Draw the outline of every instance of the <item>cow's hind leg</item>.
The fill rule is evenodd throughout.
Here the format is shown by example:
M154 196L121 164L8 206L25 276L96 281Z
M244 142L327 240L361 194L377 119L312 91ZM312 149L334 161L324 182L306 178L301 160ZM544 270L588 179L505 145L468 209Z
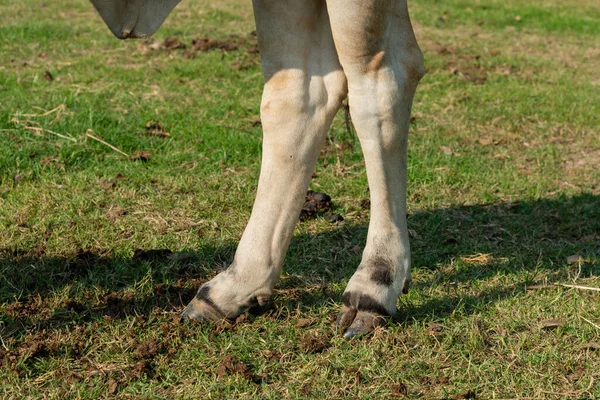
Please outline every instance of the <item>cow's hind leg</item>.
M348 284L343 296L343 307L337 321L345 337L366 333L385 321L385 317L395 313L398 296L407 289L410 281L410 253L406 219L406 166L408 126L413 96L418 82L424 73L422 55L414 37L405 0L328 0L327 3L335 45L347 79L350 111L364 154L371 198L371 217L366 245L360 265Z
M254 0L254 8L265 84L261 108L261 119L264 132L262 165L256 199L250 219L243 235L231 266L201 288L184 313L185 317L212 319L233 318L254 304L268 299L280 274L281 268L319 152L333 118L347 92L346 80L336 55L325 4L319 0Z

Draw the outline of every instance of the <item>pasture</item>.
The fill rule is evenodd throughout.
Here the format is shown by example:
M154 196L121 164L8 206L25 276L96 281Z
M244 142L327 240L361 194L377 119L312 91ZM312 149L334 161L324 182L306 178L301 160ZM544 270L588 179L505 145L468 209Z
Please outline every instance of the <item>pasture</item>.
M298 224L272 304L224 324L179 323L179 314L200 285L228 265L250 214L260 166L261 136L259 109L262 82L250 1L187 0L179 5L151 40L122 42L112 36L87 0L4 0L0 5L0 242L0 397L4 399L37 398L91 399L104 398L448 398L586 399L600 397L600 292L584 288L600 288L600 3L592 1L556 0L525 5L520 1L408 1L427 71L415 96L409 142L408 220L413 256L413 284L408 295L399 298L399 314L386 326L365 337L345 341L333 327L345 285L359 262L369 219L367 179L358 140L345 123L343 109L335 119L310 187L333 197L332 209ZM343 222L329 222L330 214L341 214Z

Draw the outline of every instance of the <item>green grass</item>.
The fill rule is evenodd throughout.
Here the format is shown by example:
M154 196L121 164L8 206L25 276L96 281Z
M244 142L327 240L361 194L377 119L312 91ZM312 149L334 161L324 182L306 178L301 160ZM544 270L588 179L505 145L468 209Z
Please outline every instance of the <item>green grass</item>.
M344 287L360 259L370 213L359 205L369 194L358 141L345 130L342 114L335 120L310 188L332 195L335 212L344 215L344 224L331 225L325 216L298 225L272 307L231 325L178 324L178 315L199 285L230 263L253 204L261 152L261 128L257 125L262 79L256 56L245 52L254 42L250 2L194 0L181 3L150 43L116 41L86 1L31 2L10 0L0 5L0 189L0 396L4 398L316 398L575 398L600 398L600 293L556 284L600 287L600 186L599 5L590 1L557 0L528 5L518 1L412 1L410 7L428 71L415 97L409 149L409 225L413 255L413 288L399 300L399 314L387 327L363 338L345 342L332 327ZM245 40L235 52L213 51L186 58L187 49L153 50L150 45L172 35L187 44L199 36L226 40L232 33ZM145 124L155 118L171 136L165 138L146 134ZM130 156L140 151L151 152L148 161L134 161L93 138L102 140ZM136 249L170 249L150 257L133 256ZM55 79L43 79L47 70Z

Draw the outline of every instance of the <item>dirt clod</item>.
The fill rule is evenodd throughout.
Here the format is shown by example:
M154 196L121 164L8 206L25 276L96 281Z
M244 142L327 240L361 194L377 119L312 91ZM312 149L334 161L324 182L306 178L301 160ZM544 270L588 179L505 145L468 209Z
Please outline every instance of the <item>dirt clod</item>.
M95 311L103 313L105 317L121 317L132 313L134 308L134 302L135 302L133 293L122 293L121 295L115 292L113 292L104 297L104 305L97 308Z
M475 392L469 389L464 393L459 394L453 397L453 399L459 400L460 399L477 399L477 396Z
M169 137L170 135L169 133L165 131L163 126L162 123L156 120L152 119L152 120L148 121L145 126L146 132L148 134L161 137Z
M329 222L334 223L340 222L344 221L344 218L339 214L332 214L329 219Z
M132 262L137 263L148 261L152 261L163 260L173 255L172 251L168 249L154 249L148 250L136 249L132 258Z
M300 213L299 217L300 221L305 221L310 219L314 219L318 214L320 212L326 211L330 209L332 205L332 201L330 196L324 193L316 192L308 190L306 194L305 201Z
M311 190L308 190L306 196L306 201L309 202L314 203L319 211L331 208L332 202L331 197L325 193L315 192Z
M162 48L170 50L173 49L181 49L186 47L185 44L178 39L174 37L167 37L165 39L161 45Z
M86 310L86 306L76 301L67 301L64 306L66 310L73 311L77 313L80 313Z
M408 394L408 390L405 384L401 383L397 384L393 384L391 387L392 396L405 396Z
M330 344L329 338L315 335L310 333L303 336L300 342L301 349L308 353L319 353L326 349Z
M240 375L249 380L257 384L261 383L263 379L262 377L252 373L249 367L241 361L239 361L235 356L228 355L223 358L220 363L217 369L216 373L218 378L222 379L229 375Z
M315 218L317 214L317 208L315 204L314 203L306 202L303 206L300 213L299 220L302 221L310 220Z
M159 353L163 350L162 344L157 341L150 341L144 342L139 344L136 348L133 353L136 358L141 359L152 360Z
M210 38L200 38L192 40L192 49L203 52L209 51L214 49L218 49L226 51L232 51L237 50L238 46L233 37L230 37L229 40L222 41Z
M439 324L435 322L430 322L428 325L427 329L427 333L431 335L435 335L437 333L441 332L443 329L443 327Z
M112 395L116 394L118 387L118 383L116 380L112 379L111 378L108 382L107 393L108 395Z

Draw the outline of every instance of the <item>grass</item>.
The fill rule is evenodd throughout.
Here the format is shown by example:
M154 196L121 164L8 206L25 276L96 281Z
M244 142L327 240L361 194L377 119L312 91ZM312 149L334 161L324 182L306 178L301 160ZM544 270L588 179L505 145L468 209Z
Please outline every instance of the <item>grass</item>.
M335 120L310 188L332 195L335 212L345 216L344 224L329 224L326 215L298 224L272 307L229 324L178 324L177 317L198 286L230 262L252 206L261 155L261 131L258 119L262 77L256 55L248 51L255 43L250 2L194 0L182 3L150 42L115 41L87 1L31 2L10 0L0 5L4 17L0 27L0 352L0 398L213 398L234 397L245 398L596 398L600 397L600 293L560 284L600 287L600 127L598 3L560 0L525 6L516 0L467 2L461 0L411 2L411 12L428 71L415 97L409 154L409 225L412 241L414 286L399 301L399 314L387 327L359 340L345 341L332 328L344 287L359 261L370 213L360 206L368 185L357 140L345 130L342 114ZM189 53L192 39L202 37L236 41L238 50ZM185 49L153 49L167 37L176 37L189 46ZM153 119L161 122L169 138L148 134L145 125ZM130 158L144 150L146 161ZM151 253L136 250L169 249ZM119 152L88 135L114 146Z

